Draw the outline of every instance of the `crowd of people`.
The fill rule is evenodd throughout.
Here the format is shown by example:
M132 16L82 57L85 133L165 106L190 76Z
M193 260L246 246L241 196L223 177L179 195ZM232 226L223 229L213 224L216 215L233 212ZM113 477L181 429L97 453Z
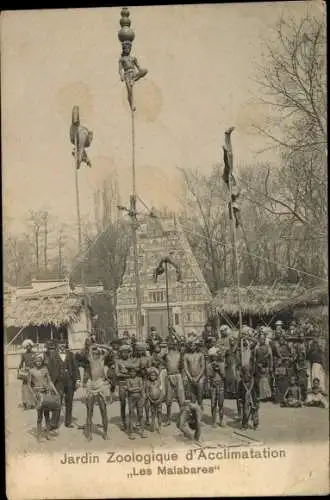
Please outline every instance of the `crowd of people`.
M84 392L84 401L86 405L86 423L83 427L87 439L91 440L93 436L93 415L95 404L99 407L102 420L103 438L108 440L108 404L117 392L119 400L121 427L130 439L146 436L146 430L160 433L162 426L171 425L173 401L179 404L177 426L185 436L195 440L200 438L205 398L210 399L210 416L213 427L224 426L224 402L226 397L236 401L237 417L242 429L258 429L260 402L269 401L287 408L296 408L304 405L328 408L328 402L325 390L325 354L318 340L309 336L298 334L293 325L286 332L281 321L277 321L274 329L262 326L255 329L244 326L239 334L227 325L221 326L218 331L207 324L200 336L193 330L185 337L177 334L172 327L165 341L152 327L145 342L139 342L126 331L119 339L108 344L98 344L93 334L86 339L84 349L74 353L70 350L67 342L49 342L44 353L34 353L33 344L29 339L22 342L25 349L18 371L18 376L22 381L22 401L25 409L32 408L37 409L37 438L41 441L43 419L46 425L45 434L47 440L59 427L61 410L64 405L64 426L73 428L72 411L75 391L82 385ZM167 410L163 416L163 405Z

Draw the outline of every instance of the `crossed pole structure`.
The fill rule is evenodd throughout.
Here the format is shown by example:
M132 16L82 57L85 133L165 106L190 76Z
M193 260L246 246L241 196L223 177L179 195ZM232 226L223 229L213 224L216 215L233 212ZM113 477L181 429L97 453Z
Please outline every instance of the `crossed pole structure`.
M127 212L131 219L132 240L133 250L136 300L136 334L138 340L142 340L142 319L141 298L138 253L137 231L139 223L138 222L136 180L135 153L135 113L136 109L134 99L134 86L136 82L147 74L147 70L140 67L136 58L131 55L132 44L135 37L135 33L131 28L130 14L128 8L124 7L121 11L120 28L118 32L118 38L122 46L122 52L119 61L119 73L121 81L125 83L127 92L127 97L130 108L131 120L131 160L132 182L132 193L130 197L130 204L129 209L122 207L117 207Z

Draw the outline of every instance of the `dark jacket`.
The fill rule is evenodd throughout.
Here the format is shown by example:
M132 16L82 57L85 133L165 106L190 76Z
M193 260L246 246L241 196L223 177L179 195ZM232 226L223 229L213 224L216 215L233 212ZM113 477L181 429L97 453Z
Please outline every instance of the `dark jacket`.
M51 352L47 354L46 359L46 363L51 379L54 384L61 382L66 383L71 383L75 384L80 378L80 374L77 362L74 355L72 351L67 351L63 362L58 352Z

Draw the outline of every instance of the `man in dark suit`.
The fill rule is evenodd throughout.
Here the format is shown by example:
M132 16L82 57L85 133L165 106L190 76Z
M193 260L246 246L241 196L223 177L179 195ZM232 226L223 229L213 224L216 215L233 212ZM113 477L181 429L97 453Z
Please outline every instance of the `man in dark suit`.
M68 342L63 342L57 346L52 345L48 346L47 361L48 368L51 379L61 398L61 406L64 398L65 411L64 422L66 427L74 427L72 423L72 410L74 393L80 383L80 374L76 359L72 351L69 350ZM53 412L51 425L53 429L57 429L59 427L59 423L61 410Z

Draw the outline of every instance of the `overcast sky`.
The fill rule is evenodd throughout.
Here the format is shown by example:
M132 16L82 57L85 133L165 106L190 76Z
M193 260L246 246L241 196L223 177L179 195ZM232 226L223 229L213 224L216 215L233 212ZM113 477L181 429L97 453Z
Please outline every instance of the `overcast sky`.
M130 164L130 116L125 91L118 75L118 60L121 49L117 36L121 8L102 9L16 12L5 13L2 17L2 103L3 167L5 215L21 221L29 209L49 208L59 219L68 220L75 218L74 174L69 133L72 105L79 104L81 122L94 131L94 139L88 151L94 168L83 167L80 174L82 212L92 210L92 192L107 172L117 171L123 198L127 197L131 187ZM230 125L237 126L233 136L235 164L249 163L265 159L277 163L276 155L270 151L261 156L256 153L265 147L264 139L253 132L253 122L263 125L269 111L257 103L258 86L254 79L257 64L261 62L264 41L272 36L271 29L282 12L300 17L307 7L305 2L213 5L138 7L130 9L132 25L136 35L133 50L141 65L149 70L148 76L136 85L136 155L138 191L148 204L177 206L178 186L178 167L207 169L222 158L223 130Z

